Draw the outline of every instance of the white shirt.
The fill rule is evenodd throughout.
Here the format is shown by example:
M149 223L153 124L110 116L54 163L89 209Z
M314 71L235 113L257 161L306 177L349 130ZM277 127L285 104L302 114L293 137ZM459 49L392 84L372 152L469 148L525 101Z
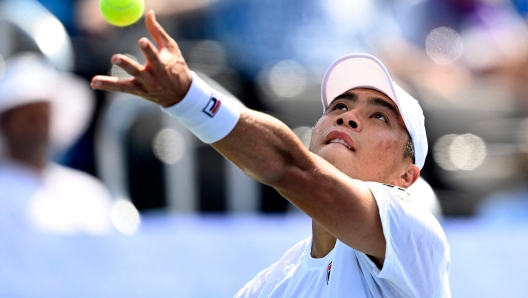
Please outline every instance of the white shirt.
M23 230L57 234L71 234L82 233L103 235L113 231L110 217L110 212L112 207L110 194L104 185L100 181L85 173L53 163L49 163L44 170L40 173L22 164L4 159L0 163L0 223L6 228L13 230Z
M346 297L416 297L420 298L437 297L451 297L448 280L450 258L449 247L442 229L438 222L429 211L411 203L412 198L404 189L373 182L364 182L374 195L379 209L383 230L387 245L384 264L381 270L364 254L350 247L338 240L333 250L323 258L315 259L310 256L312 237L302 241L293 247L276 263L261 272L238 292L234 297L275 297L331 298Z

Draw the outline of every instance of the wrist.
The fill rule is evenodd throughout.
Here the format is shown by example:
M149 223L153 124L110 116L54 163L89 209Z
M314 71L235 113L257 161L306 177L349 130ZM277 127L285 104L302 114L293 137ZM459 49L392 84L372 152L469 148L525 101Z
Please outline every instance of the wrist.
M176 104L162 109L166 113L178 120L204 143L213 143L222 139L234 128L240 116L240 103L218 92L212 88L193 72L191 72L192 76L192 80L188 91L184 98Z
M173 106L177 104L183 100L188 93L192 84L193 76L193 74L190 70L189 72L185 73L185 78L180 79L181 90L183 90L184 91L180 93L182 94L177 94L169 99L169 101L166 101L162 103L157 103L163 108L168 108Z

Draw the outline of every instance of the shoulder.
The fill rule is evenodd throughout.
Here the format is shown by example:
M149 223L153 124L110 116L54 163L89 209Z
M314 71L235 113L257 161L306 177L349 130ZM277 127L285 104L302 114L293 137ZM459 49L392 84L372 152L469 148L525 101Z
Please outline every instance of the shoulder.
M261 279L265 276L265 280L272 281L280 278L284 270L291 265L297 264L308 251L311 244L311 237L301 241L288 250L278 261L266 269L261 272L257 275L256 279Z
M280 278L285 268L293 264L297 264L308 251L311 244L312 238L310 237L303 240L298 243L288 250L275 264L269 267L273 269L271 276L268 277L271 280Z
M301 241L288 250L278 261L260 272L241 289L234 297L256 297L274 288L286 274L287 271L295 270L306 253L311 242L311 237Z
M111 197L110 193L106 186L98 179L89 174L79 170L67 167L54 163L50 163L46 170L44 182L48 188L57 190L63 193L74 193L78 196L99 198L97 199L101 200L111 201Z
M392 185L388 184L384 184L376 182L363 182L371 192L378 206L381 215L387 212L407 213L407 209L412 208L411 202L415 199L406 189Z
M447 241L445 235L441 226L437 219L424 205L415 203L422 197L417 197L406 189L392 185L373 182L364 182L373 194L378 205L384 233L387 239L388 234L402 238L411 237L415 239L420 239L431 241L430 245L441 246L447 249Z
M382 184L385 188L386 192L388 189L392 195L393 195L400 200L404 202L409 202L413 201L414 198L407 189L399 187L394 185L388 184Z
M399 199L402 201L408 202L413 200L413 198L408 190L394 185L376 182L366 181L368 182L363 182L370 190L376 198L376 195L380 195L383 193Z
M371 190L379 207L380 216L384 235L387 244L384 264L381 270L377 269L365 254L357 252L358 259L363 270L369 271L375 283L386 289L391 293L400 293L400 296L421 297L432 297L436 290L447 282L450 259L450 249L444 232L439 222L428 209L418 204L414 204L412 200L420 200L405 189L390 185L385 185L378 183L366 182L367 187Z
M421 201L430 200L430 198L425 198L422 192L412 191L404 188L389 184L384 184L376 182L364 182L372 193L380 209L389 209L393 211L401 211L405 213L412 212L417 212L423 214L431 214L427 204L422 204Z
M95 177L85 172L72 168L67 167L59 164L54 163L50 163L47 167L45 177L49 180L61 180L64 182L76 183L82 184L86 184L101 187L105 187L101 181Z

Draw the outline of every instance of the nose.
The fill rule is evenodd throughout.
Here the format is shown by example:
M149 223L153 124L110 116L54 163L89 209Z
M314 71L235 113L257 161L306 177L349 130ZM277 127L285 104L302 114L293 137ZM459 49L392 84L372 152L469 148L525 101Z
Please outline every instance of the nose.
M336 124L340 126L345 124L355 130L360 130L361 128L360 121L351 113L340 114L336 119Z

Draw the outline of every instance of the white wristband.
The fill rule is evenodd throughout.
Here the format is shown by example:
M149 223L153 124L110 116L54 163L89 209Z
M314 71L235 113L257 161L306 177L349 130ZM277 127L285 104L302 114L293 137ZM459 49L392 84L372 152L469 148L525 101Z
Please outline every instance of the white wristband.
M167 108L162 108L162 110L178 120L188 129L202 141L209 144L220 140L230 133L237 123L240 116L240 104L233 99L223 95L212 88L192 71L192 82L189 90L185 96L179 103Z

